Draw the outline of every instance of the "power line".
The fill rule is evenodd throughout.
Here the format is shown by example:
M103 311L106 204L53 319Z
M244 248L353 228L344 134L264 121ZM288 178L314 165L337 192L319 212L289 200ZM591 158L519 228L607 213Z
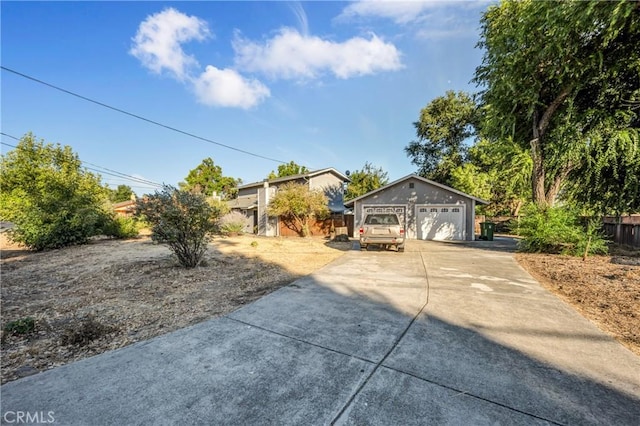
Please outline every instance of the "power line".
M176 128L141 116L109 105L104 103L84 96L30 76L4 66L0 66L0 68L6 71L65 93L81 99L141 120L182 134L199 140L239 152L244 154L263 159L283 164L286 164L287 162L258 154L228 145L214 141L210 139L193 134Z
M94 171L99 173L124 179L141 184L144 184L153 187L161 188L163 185L159 183L130 175L124 173L91 163L84 161L80 160L81 163L93 166L104 170L100 170L90 167L85 167L86 169ZM0 132L1 135L8 137L15 140L21 140L14 136L7 134L3 132ZM3 145L18 149L20 147L13 145L4 142L0 142Z

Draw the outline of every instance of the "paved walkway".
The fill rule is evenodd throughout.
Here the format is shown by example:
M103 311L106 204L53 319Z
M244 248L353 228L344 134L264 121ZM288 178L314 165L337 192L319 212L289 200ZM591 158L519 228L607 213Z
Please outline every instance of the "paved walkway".
M73 425L124 424L227 424L231 425L398 424L576 424L637 425L640 418L640 359L541 287L515 263L506 241L463 243L410 242L405 253L354 250L321 270L224 317L4 385L1 389L3 423L15 423L17 414Z

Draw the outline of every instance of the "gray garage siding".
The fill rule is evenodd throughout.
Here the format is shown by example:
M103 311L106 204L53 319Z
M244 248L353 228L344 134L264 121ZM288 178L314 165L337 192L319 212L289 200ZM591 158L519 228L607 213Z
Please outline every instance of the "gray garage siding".
M474 222L476 201L486 203L486 202L463 193L420 177L415 175L410 175L375 191L353 200L353 208L355 222L354 233L356 233L363 219L363 205L406 205L407 238L417 239L416 209L417 205L445 204L450 205L465 205L465 240L474 240Z

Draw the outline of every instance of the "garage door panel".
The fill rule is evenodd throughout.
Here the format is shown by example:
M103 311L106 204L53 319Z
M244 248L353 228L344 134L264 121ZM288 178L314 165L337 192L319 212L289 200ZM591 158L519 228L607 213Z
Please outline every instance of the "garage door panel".
M418 238L425 240L463 240L465 232L465 215L464 206L451 206L434 205L430 206L421 206L417 207Z

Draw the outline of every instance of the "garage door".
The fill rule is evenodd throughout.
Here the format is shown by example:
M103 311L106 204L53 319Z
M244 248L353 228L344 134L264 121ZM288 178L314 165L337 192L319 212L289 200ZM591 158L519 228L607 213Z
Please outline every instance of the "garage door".
M417 207L417 233L418 239L429 240L465 240L465 205L422 205Z

